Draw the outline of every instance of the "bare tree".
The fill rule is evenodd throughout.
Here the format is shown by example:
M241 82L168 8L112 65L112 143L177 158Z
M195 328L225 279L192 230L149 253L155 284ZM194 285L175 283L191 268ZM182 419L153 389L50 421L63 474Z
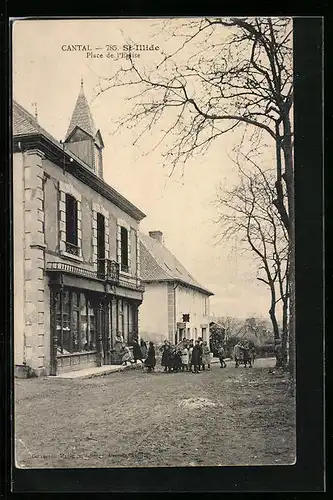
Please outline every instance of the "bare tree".
M232 316L223 316L217 318L218 323L222 325L225 329L226 334L226 338L229 338L237 333L241 327L242 323L242 320Z
M262 144L266 140L275 146L275 156L274 197L271 202L277 209L288 235L290 248L289 280L290 296L289 326L290 336L290 370L293 378L295 352L294 335L294 201L292 112L293 94L292 53L292 24L289 18L203 18L205 19L164 20L163 30L179 41L178 48L169 54L165 54L158 64L146 71L138 68L130 56L127 65L109 78L102 79L97 94L118 86L128 86L135 89L132 96L134 108L119 124L131 127L138 126L138 138L166 121L168 125L161 125L161 132L158 144L164 141L167 147L166 158L174 168L180 161L185 162L194 154L205 151L215 139L238 128L255 144Z
M276 206L272 203L275 193L272 187L272 177L274 180L274 171L270 170L265 171L257 165L251 162L255 166L255 170L246 171L239 165L240 183L230 191L222 191L218 198L218 205L220 213L217 221L221 228L221 239L237 238L244 243L244 248L254 254L258 262L258 270L257 279L267 285L270 293L270 304L269 313L272 324L275 339L280 338L279 329L276 312L276 304L282 300L282 314L283 342L284 354L286 350L288 301L289 243L288 235Z

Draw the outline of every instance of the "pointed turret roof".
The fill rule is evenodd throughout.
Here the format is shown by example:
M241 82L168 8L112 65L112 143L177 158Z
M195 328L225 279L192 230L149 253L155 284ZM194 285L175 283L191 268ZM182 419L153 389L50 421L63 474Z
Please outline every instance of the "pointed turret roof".
M90 109L88 102L84 93L83 84L83 79L81 79L81 85L80 90L74 109L70 123L66 135L66 141L72 133L77 126L93 138L95 138L97 131Z

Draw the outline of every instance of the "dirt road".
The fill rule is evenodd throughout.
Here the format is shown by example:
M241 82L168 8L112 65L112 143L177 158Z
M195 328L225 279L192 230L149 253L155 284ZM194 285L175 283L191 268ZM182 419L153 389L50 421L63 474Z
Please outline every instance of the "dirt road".
M294 400L287 393L287 378L282 374L272 373L273 360L257 360L253 369L235 368L231 362L225 370L214 364L211 371L198 374L184 373L166 374L160 371L150 374L132 370L94 379L58 380L53 378L17 380L15 390L16 463L21 467L113 467L282 464L293 463L295 454Z

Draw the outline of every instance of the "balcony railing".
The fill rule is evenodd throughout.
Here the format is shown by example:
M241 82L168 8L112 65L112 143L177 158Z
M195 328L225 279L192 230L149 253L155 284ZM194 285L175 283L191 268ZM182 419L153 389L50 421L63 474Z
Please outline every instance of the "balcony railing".
M79 256L79 247L76 245L69 242L66 242L66 252L73 255L78 256Z
M97 277L106 281L107 282L115 284L115 283L119 283L119 264L115 261L103 258L104 259L98 259L97 266Z
M63 262L48 262L45 269L49 272L61 272L91 279L98 279L114 285L118 285L135 290L144 291L144 285L137 277L130 277L120 276L119 269L120 271L120 265L115 261L107 259L98 259L97 272L95 271L88 270L82 267L75 266L69 263Z

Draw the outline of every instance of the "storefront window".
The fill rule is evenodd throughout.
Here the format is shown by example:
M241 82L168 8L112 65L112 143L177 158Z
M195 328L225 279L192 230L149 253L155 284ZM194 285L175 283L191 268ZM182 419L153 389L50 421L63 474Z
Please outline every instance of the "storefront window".
M56 318L56 325L58 344L58 354L68 354L93 350L96 350L96 329L95 312L84 293L72 291L67 289L62 292L61 300L57 301Z
M88 334L87 336L88 350L95 350L96 348L96 319L94 310L88 302L88 316L89 320L88 325Z
M70 323L71 323L70 318L70 312L71 298L68 289L63 292L62 322L61 343L61 351L64 355L72 352L71 332Z
M135 335L134 328L134 319L133 317L134 309L131 303L129 303L128 306L128 327L129 333L128 335L129 343L132 343Z
M124 328L123 335L126 342L130 342L129 335L129 331L128 312L128 305L125 301L124 303L123 308L123 318Z

